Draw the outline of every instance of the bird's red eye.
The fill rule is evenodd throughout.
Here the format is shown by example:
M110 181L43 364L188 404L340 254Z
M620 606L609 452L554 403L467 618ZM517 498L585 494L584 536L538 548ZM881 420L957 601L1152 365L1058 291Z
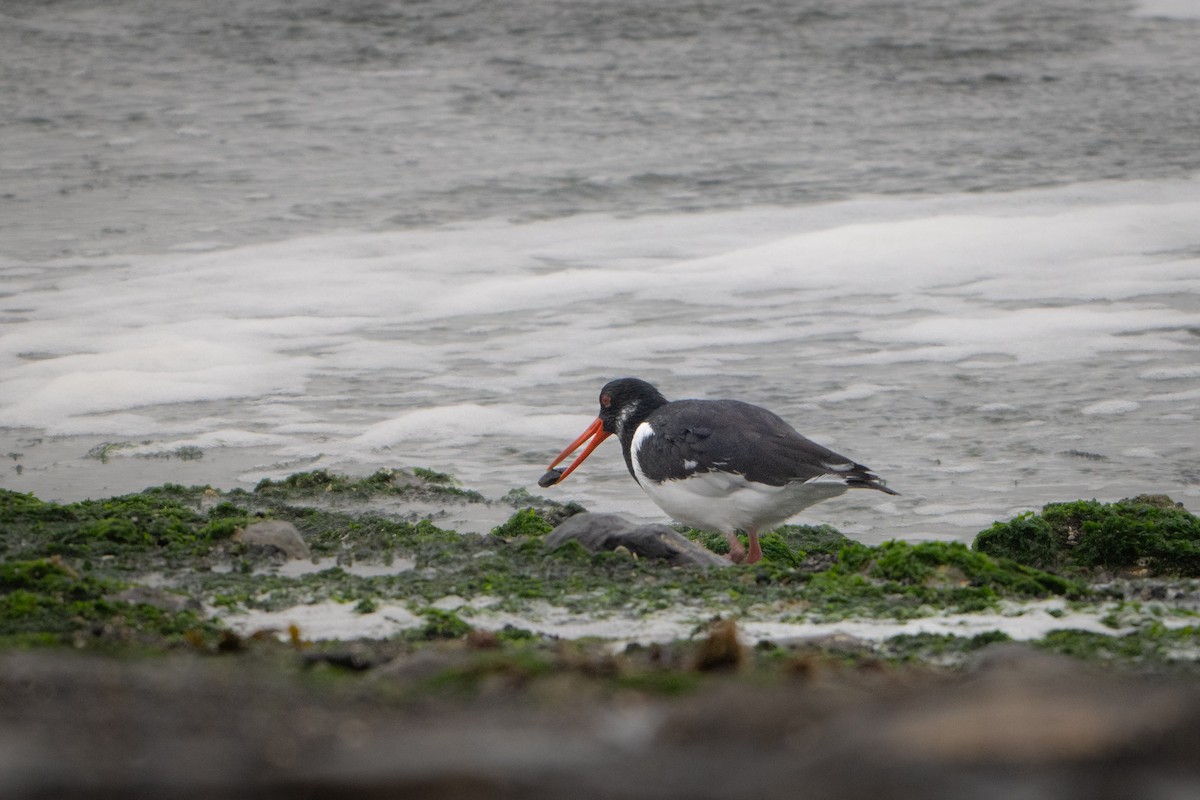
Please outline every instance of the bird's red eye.
M600 396L600 405L604 408L609 408L612 404L612 400L611 395L605 393Z

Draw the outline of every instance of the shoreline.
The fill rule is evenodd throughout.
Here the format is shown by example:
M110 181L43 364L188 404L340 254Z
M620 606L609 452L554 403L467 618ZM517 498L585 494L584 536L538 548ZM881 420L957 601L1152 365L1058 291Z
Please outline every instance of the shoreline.
M444 474L418 469L353 478L317 471L228 491L168 484L131 495L71 504L44 503L29 495L0 490L0 792L7 798L376 796L662 798L794 796L797 786L819 796L929 798L1099 790L1156 799L1200 790L1200 578L1190 554L1200 542L1200 521L1162 497L1139 497L1117 504L1063 503L995 525L974 549L946 542L858 544L827 527L786 526L764 538L765 561L753 567L674 567L627 552L588 553L575 540L548 550L543 538L561 520L587 511L519 492L493 502ZM1128 568L1070 566L1080 547L1039 556L1062 561L1051 572L987 553L1015 526L1039 524L1062 514L1152 523L1126 532L1185 527L1175 564L1156 562L1151 541ZM443 509L506 504L509 519L483 535L452 532L411 508ZM684 531L699 544L715 545L700 532Z

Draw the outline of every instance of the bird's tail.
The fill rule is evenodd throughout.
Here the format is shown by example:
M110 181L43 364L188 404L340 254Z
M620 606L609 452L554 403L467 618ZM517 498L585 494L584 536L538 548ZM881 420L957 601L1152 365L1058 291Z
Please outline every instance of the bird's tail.
M846 484L851 488L862 488L878 490L890 495L899 496L900 493L888 487L881 478L862 465L856 464L851 472L845 476Z

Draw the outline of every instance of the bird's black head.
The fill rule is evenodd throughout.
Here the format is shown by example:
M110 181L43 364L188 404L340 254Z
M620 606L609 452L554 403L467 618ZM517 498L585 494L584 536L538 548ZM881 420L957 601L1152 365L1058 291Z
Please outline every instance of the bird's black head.
M668 402L656 388L645 381L635 378L621 378L609 382L602 389L599 396L600 411L598 416L603 425L603 430L624 440L631 437L638 424L644 420L655 410Z
M613 380L604 386L600 394L600 414L584 432L552 461L547 471L538 481L543 488L557 484L570 475L609 435L616 434L621 441L628 466L630 443L637 427L656 409L666 404L666 400L654 387L642 380L631 378ZM558 469L557 465L586 443L584 449L566 469Z

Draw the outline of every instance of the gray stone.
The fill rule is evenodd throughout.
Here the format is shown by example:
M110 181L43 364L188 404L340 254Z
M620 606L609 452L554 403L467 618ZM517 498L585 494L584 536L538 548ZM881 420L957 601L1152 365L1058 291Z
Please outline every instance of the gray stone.
M237 538L245 544L275 548L281 551L290 559L302 559L310 557L310 551L297 528L290 522L275 520L266 520L249 525L238 534Z
M554 549L574 540L590 552L612 551L622 548L639 557L662 559L676 566L692 566L719 567L728 566L730 562L686 538L670 527L660 524L638 525L616 514L583 513L568 518L546 537L546 547Z

